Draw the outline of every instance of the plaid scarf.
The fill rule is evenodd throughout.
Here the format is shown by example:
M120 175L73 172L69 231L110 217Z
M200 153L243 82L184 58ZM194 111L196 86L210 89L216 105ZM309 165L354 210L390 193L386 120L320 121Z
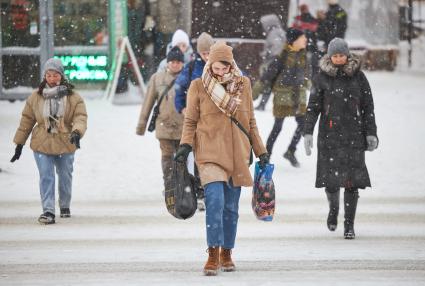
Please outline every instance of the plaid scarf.
M211 67L211 63L209 62L205 65L201 79L205 90L217 107L224 113L228 116L231 117L236 111L241 102L240 95L242 94L243 84L243 77L241 72L234 61L231 64L230 72L221 77L213 74Z

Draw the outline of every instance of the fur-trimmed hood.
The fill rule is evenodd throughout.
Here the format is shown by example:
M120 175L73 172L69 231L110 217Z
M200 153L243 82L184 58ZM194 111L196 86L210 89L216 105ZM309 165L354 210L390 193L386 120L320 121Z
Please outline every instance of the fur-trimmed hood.
M351 77L358 71L360 70L361 66L361 60L359 56L350 53L347 63L342 67L342 71L347 75ZM320 61L319 65L321 70L325 73L332 77L334 77L337 75L339 68L336 66L332 64L331 59L329 55L324 55Z

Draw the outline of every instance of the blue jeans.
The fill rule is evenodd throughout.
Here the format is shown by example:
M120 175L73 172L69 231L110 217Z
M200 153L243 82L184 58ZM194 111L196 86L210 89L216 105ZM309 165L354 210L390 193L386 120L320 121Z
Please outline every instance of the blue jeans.
M72 190L72 177L74 157L74 153L70 153L58 155L50 155L38 152L34 152L35 160L39 171L40 179L39 185L40 187L40 193L43 211L43 213L48 212L55 214L55 166L56 168L56 172L58 176L59 194L59 204L60 208L69 208L70 206Z
M208 247L214 247L221 246L227 249L233 249L234 247L238 220L239 216L238 212L241 187L233 187L231 180L229 183L225 182L214 182L204 185L205 194L206 216L206 223L207 241Z

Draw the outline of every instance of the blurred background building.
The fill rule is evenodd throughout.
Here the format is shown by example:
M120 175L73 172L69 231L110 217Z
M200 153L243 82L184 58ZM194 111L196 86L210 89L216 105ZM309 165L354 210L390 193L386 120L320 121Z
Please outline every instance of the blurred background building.
M195 43L197 36L202 32L207 31L215 38L222 38L229 42L234 48L236 60L245 73L254 79L258 76L258 68L261 62L260 52L263 48L265 35L260 23L261 16L276 13L284 29L292 25L300 4L308 4L313 15L319 10L327 10L327 0L207 0L203 1L189 0L70 0L64 1L42 0L0 0L0 20L1 24L0 45L0 99L23 99L40 83L40 68L47 58L54 55L61 58L65 66L67 75L79 88L96 89L103 89L109 79L111 64L120 38L127 35L137 58L137 63L126 63L123 67L123 73L128 74L128 80L134 80L128 72L128 64L135 64L139 67L146 81L155 70L160 60L165 57L166 47L176 29L182 29L188 33ZM397 63L397 53L399 40L408 40L423 33L422 5L425 1L411 0L340 0L340 4L347 12L349 16L348 28L346 38L351 48L364 56L366 66L370 69L393 69Z

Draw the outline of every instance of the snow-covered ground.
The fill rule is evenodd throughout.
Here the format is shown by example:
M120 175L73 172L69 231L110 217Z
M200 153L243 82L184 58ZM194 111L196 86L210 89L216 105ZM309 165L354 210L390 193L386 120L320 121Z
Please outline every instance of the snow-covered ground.
M0 285L283 285L425 285L425 157L423 147L425 139L425 96L425 72L398 72L393 73L379 72L367 73L374 95L380 148L366 157L373 188L361 191L356 222L357 237L353 242L342 239L342 211L338 230L331 234L326 227L327 204L323 190L314 189L316 152L310 157L305 156L301 142L297 154L302 168L294 169L281 156L286 149L295 126L294 119L287 120L276 144L272 159L276 166L274 178L277 189L277 208L274 221L270 223L257 221L250 208L250 189L244 189L240 204L240 221L234 257L238 270L234 273L222 273L217 277L204 277L201 271L206 258L204 213L198 213L187 221L178 221L168 214L163 203L159 145L152 133L143 138L134 134L140 107L136 105L113 105L104 100L94 99L94 93L88 94L86 100L89 116L88 131L76 156L71 219L57 219L56 225L40 226L36 220L41 211L38 189L38 174L31 150L25 145L21 159L13 164L9 163L14 151L13 137L25 102L0 102L0 229ZM267 111L256 114L261 135L265 141L273 123L270 104Z

